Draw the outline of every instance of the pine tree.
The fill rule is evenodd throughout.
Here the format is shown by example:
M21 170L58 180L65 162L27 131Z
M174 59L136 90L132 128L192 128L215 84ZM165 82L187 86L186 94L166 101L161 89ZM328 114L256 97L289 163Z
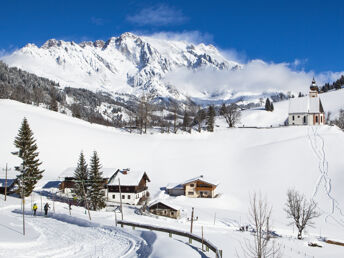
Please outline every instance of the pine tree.
M38 158L39 153L37 150L38 148L31 129L26 118L24 118L21 126L19 130L18 134L15 138L14 144L18 151L12 153L22 159L21 167L15 169L21 173L17 177L18 193L21 194L22 192L22 187L23 185L24 194L26 197L31 194L37 182L42 178L42 174L45 170L40 170L39 167L42 163Z
M267 111L271 111L271 104L269 98L267 98L265 104L265 110Z
M79 158L79 159L76 170L75 169L74 176L75 182L73 191L77 198L78 198L83 201L86 201L85 198L87 192L88 180L88 170L86 160L85 160L83 152L81 152Z
M96 151L94 151L92 158L91 156L89 175L90 186L89 191L89 197L92 210L96 210L104 208L106 205L105 206L104 196L101 191L102 191L103 187L103 181L100 162Z
M274 111L274 107L273 102L271 102L270 107L270 111L273 112Z
M214 130L214 126L215 116L216 115L214 106L212 104L210 107L209 105L207 116L208 120L207 121L207 130L211 132L215 131Z

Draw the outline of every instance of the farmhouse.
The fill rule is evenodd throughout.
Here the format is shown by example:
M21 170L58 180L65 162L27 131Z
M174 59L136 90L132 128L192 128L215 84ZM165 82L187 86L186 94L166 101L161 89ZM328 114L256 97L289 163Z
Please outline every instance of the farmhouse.
M65 170L60 174L59 178L62 180L59 186L60 192L66 196L66 197L71 198L73 197L72 189L74 188L75 182L74 173L76 168L74 167L70 167ZM115 173L116 169L114 168L102 168L101 171L103 173L104 185L104 196L105 194L105 189L110 177Z
M165 201L158 201L158 200L149 204L148 208L151 213L161 216L164 216L176 219L180 217L180 208Z
M214 198L215 196L215 190L218 184L219 183L212 182L204 177L203 175L190 179L182 183L176 184L169 184L166 188L168 194L172 196L175 196L184 195L188 197L195 198Z
M311 85L309 95L305 97L293 98L290 99L289 106L288 125L323 125L325 122L324 110L320 99L318 95L318 88L314 79L314 77Z
M149 195L148 191L147 182L151 182L146 173L147 172L131 171L128 169L123 169L121 170L117 170L111 177L107 185L106 194L107 201L111 202L115 202L119 203L122 198L122 203L134 205L138 204L140 200L144 200Z
M7 179L7 180L3 178L0 178L0 192L1 194L5 194L5 189L7 186L7 194L15 192L14 191L16 181L16 179Z

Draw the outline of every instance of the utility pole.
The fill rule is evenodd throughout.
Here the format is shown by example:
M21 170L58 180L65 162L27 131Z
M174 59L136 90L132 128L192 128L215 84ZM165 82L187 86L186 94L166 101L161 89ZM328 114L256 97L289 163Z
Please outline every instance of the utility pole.
M191 225L190 232L192 234L193 227L194 215L194 207L192 207L191 221Z
M202 251L204 251L204 242L203 244L204 240L203 229L203 225L202 227Z
M23 224L23 235L25 235L25 198L24 183L24 172L22 175L22 180L21 184L22 188L22 208Z
M121 187L120 182L120 178L118 178L119 186L120 200L121 218L123 222L123 211L122 200ZM122 224L121 224L122 226L124 225Z

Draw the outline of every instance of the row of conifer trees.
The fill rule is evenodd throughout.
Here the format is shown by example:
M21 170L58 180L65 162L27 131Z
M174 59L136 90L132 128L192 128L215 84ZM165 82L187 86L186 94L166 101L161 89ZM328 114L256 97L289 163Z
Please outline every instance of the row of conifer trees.
M83 152L80 153L79 159L74 175L75 182L73 191L77 198L83 202L89 208L93 210L98 210L103 208L106 206L105 203L104 196L102 192L104 181L102 176L100 160L96 151L94 151L91 157L90 161L90 165L89 169L85 158Z

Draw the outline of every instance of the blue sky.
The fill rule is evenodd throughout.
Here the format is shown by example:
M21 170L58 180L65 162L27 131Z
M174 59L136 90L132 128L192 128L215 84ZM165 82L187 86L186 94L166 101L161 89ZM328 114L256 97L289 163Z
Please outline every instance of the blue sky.
M223 50L232 51L241 62L256 59L277 63L285 62L297 64L295 69L313 70L317 73L325 71L343 71L344 49L344 1L292 1L275 0L271 1L201 1L183 1L179 0L169 1L86 1L48 1L25 1L2 1L0 20L0 53L5 54L23 46L28 42L40 45L48 39L53 38L77 41L103 39L105 40L112 36L117 36L126 31L142 34L152 34L162 32L173 35L178 35L200 42L210 43Z

